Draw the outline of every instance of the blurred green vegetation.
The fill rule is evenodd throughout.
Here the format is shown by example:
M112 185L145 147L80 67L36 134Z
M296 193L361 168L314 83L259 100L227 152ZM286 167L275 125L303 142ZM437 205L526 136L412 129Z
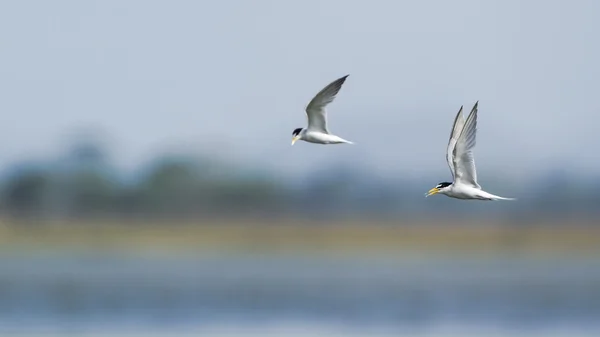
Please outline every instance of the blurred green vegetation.
M374 176L366 172L355 171L343 165L329 168L320 168L320 172L310 172L307 176L284 180L273 172L220 162L212 158L181 155L161 155L129 175L120 171L111 163L110 156L102 144L91 139L76 141L61 157L48 161L31 160L11 165L2 177L0 189L0 217L15 219L188 219L238 218L268 219L298 218L306 220L360 219L364 222L397 219L420 219L424 217L446 219L466 214L483 218L526 219L533 217L564 218L567 225L571 219L593 218L600 213L600 198L596 192L598 184L589 183L600 180L571 176L558 171L542 175L525 185L517 184L510 186L510 196L517 196L520 201L494 206L490 203L447 200L443 197L423 199L423 194L437 178L427 177L405 180ZM502 182L486 181L486 188L496 193Z

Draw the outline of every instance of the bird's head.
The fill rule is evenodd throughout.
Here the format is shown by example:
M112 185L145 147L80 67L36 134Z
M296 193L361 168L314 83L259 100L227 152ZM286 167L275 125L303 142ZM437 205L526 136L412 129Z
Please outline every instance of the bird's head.
M295 142L301 138L301 133L303 130L303 128L296 128L293 132L292 141L291 145L294 145Z
M449 182L442 182L438 184L433 188L427 192L426 197L437 194L438 193L443 193L448 189L451 187L449 186L453 184Z

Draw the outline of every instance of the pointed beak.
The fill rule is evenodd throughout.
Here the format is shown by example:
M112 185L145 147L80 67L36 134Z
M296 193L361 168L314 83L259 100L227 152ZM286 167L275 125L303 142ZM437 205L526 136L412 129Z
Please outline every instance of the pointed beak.
M427 192L426 197L437 194L440 190L439 189L434 187L435 188L433 188Z
M291 145L293 146L295 142L300 138L298 137L293 137L292 140Z

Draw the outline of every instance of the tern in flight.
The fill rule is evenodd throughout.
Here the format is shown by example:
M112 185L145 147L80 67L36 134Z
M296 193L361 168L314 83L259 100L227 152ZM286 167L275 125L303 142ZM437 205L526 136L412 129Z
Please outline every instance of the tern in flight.
M462 111L463 109L462 105L456 116L449 140L446 158L453 176L453 182L442 182L438 184L425 195L428 196L440 193L452 198L463 199L486 200L516 200L513 198L506 198L494 195L487 192L483 191L477 181L476 169L474 159L473 150L476 144L476 138L478 103L476 102L469 115L465 121Z
M340 90L346 79L350 75L346 75L334 81L321 90L310 102L306 108L306 112L308 119L308 126L305 128L296 128L293 133L291 146L298 140L302 140L307 142L321 144L352 144L354 143L330 133L327 126L327 112L326 107L333 101Z

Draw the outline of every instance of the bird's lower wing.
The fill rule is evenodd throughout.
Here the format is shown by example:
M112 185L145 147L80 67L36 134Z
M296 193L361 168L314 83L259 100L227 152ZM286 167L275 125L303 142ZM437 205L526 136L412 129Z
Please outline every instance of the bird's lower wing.
M457 160L458 164L455 168L455 178L454 180L458 183L469 185L479 189L481 188L477 181L477 176L473 153L471 150L465 153Z
M317 94L309 103L306 108L306 111L308 119L308 129L312 131L317 131L327 133L329 133L327 126L327 116L326 106L331 103L339 92L346 79L350 75L346 75L330 83Z
M465 122L462 112L463 110L463 106L461 106L455 118L449 139L447 150L447 157L446 155L447 162L452 174L453 178L455 177L455 170L453 161L453 157L454 151L458 138L460 135Z
M329 135L329 131L327 127L327 116L326 112L325 107L319 109L313 108L315 109L306 110L308 118L308 122L307 131L315 131L324 133Z
M455 175L455 181L470 185L477 188L481 188L477 182L477 176L473 152L476 142L477 119L478 103L476 103L464 124L456 143L453 153L452 159Z

